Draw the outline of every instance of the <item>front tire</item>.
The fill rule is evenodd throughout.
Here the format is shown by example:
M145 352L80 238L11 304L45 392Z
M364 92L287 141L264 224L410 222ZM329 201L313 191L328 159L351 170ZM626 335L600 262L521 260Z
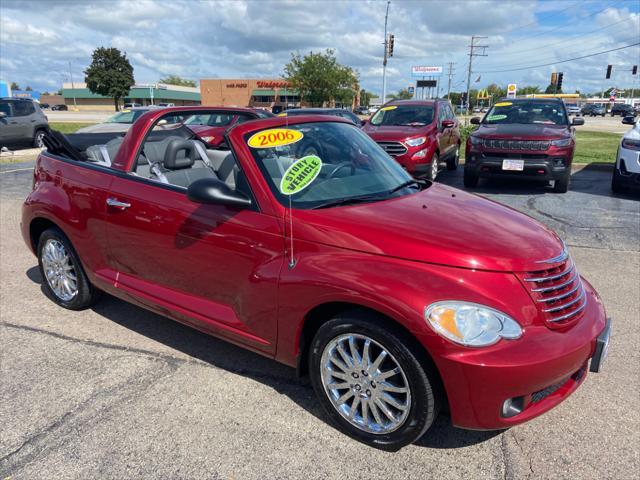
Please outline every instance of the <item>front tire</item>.
M568 191L570 183L570 171L566 174L560 179L554 181L554 192L557 193L565 193Z
M611 187L611 188L614 193L625 193L626 189L623 185L621 181L620 176L618 172L617 166L614 166L614 170L612 178Z
M80 260L67 237L58 228L51 228L44 231L39 238L37 253L40 273L43 281L42 285L46 295L60 306L72 310L80 310L85 309L92 305L100 294L88 281Z
M439 171L439 162L440 158L437 152L435 152L432 158L427 174L427 178L432 181L435 181Z
M406 339L399 333L375 316L354 312L333 319L322 325L313 339L309 354L310 378L315 392L327 415L340 430L355 439L379 449L395 451L419 439L432 424L438 412L439 396L435 392L435 374L428 372Z
M463 180L465 188L476 188L478 184L479 180L479 176L476 174L472 173L465 168Z

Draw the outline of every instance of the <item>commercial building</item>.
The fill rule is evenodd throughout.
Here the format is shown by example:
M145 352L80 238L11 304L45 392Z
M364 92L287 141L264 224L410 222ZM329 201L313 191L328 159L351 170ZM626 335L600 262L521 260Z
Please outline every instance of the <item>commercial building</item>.
M200 90L196 87L187 87L156 83L158 84L138 84L132 87L126 97L120 103L136 103L144 106L162 103L172 103L177 106L192 105L200 105ZM80 110L115 110L113 98L92 93L84 83L63 83L62 96L65 104L71 108L76 107Z
M288 82L282 79L201 79L200 84L200 92L203 105L214 106L231 106L263 108L271 110L276 106L276 110L281 109L300 107L300 95Z

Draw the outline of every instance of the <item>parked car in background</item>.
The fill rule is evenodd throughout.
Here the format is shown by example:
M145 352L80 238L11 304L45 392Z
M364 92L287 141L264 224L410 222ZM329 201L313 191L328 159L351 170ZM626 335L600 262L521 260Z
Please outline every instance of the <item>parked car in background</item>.
M478 117L471 118L471 123L479 126L467 139L466 148L466 159L464 171L464 185L468 188L476 187L480 178L493 177L535 179L546 181L554 181L554 190L559 193L565 193L569 188L571 168L575 145L573 125L584 125L584 118L575 118L571 122L567 114L564 103L559 99L504 99L494 105L482 120Z
M622 193L632 189L640 189L640 120L637 122L634 116L628 116L623 118L622 124L633 125L633 127L623 135L617 152L617 156L612 179L612 190L617 193Z
M43 147L43 138L49 127L47 117L41 110L37 102L30 99L7 99L0 99L0 147L11 147L24 146L28 145L39 148Z
M51 107L52 112L53 111L68 111L68 109L67 105L63 104L57 104Z
M39 105L42 110L51 108L49 107L51 106L47 103L40 103Z
M159 108L160 107L173 107L176 105L173 103L166 103L162 102L157 104Z
M582 111L581 107L577 104L570 103L566 103L565 106L568 115L580 115Z
M394 452L428 434L440 411L446 409L454 426L476 430L505 429L537 417L568 398L592 372L599 372L606 357L611 326L602 301L590 283L579 275L563 241L552 230L527 215L487 199L434 182L414 180L357 127L345 119L321 115L265 119L239 124L227 133L230 150L203 145L183 124L168 132L155 130L165 115L219 114L219 108L179 107L174 111L154 110L139 119L120 142L109 166L91 161L56 132L51 134L51 147L36 160L33 185L22 207L21 232L27 248L36 255L44 293L61 308L76 310L92 307L100 290L295 368L297 373L308 376L325 414L341 431L366 444ZM286 435L290 411L273 407L268 420ZM260 389L245 391L246 402L262 401ZM318 155L306 155L300 143L318 144ZM77 361L68 350L59 353ZM432 441L441 441L441 429Z
M132 102L128 103L125 103L123 106L124 109L130 109L140 107L142 107L142 105L138 103Z
M586 104L582 107L581 111L584 116L588 115L592 117L596 116L600 116L604 117L606 113L606 107L601 104Z
M623 117L628 116L635 116L636 114L635 109L631 105L625 104L614 104L610 111L610 115L613 116L619 115Z
M285 116L309 115L330 115L345 118L360 127L362 122L358 116L349 110L337 108L300 108L293 110L288 110L278 115Z
M200 138L212 146L218 147L224 142L224 135L231 127L244 122L261 118L270 118L275 115L267 111L259 109L230 107L217 110L216 113L206 113L193 115L186 119L184 123L189 129L198 134Z
M356 108L354 112L355 113L359 115L368 115L369 113L370 108L365 106L360 106Z
M455 170L458 165L461 140L458 121L449 102L445 100L394 100L384 105L363 127L363 131L373 138L380 146L411 174L416 177L423 176L433 180L437 177L441 162L445 162L448 170Z
M103 133L126 132L137 119L145 113L153 109L156 109L160 107L148 106L150 107L137 107L128 109L124 109L108 118L104 122L79 129L76 133Z

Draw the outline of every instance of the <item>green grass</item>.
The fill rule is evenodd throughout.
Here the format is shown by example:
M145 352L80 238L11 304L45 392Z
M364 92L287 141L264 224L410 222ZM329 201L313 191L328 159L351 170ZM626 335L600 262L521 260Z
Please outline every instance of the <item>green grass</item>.
M578 130L576 133L576 148L573 160L574 163L594 163L598 162L609 163L614 163L616 159L616 153L621 138L620 134L601 132L596 132L582 131Z
M64 134L75 133L79 129L90 125L94 125L96 123L82 123L60 122L50 122L49 125L51 129L56 130Z
M580 131L579 129L576 133L576 147L573 159L573 163L581 163L585 164L596 163L614 163L616 159L616 153L621 138L620 134L604 132L600 132ZM464 131L462 136L464 137L460 152L461 158L464 158L464 154L466 138L470 132Z

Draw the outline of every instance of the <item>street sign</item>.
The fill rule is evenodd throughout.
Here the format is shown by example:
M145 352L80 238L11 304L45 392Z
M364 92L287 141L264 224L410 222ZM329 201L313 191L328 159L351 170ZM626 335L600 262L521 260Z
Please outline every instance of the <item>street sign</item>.
M443 74L443 66L411 66L411 75L414 77L439 76Z
M490 98L490 96L488 92L489 91L485 89L483 90L478 90L477 95L477 100L486 100Z
M409 86L408 89L408 93L413 94L414 94L415 90L416 89L412 86Z
M517 89L517 85L515 84L508 84L507 91L507 98L514 98L516 97Z
M418 88L433 88L437 86L437 81L435 80L419 80L416 82Z

